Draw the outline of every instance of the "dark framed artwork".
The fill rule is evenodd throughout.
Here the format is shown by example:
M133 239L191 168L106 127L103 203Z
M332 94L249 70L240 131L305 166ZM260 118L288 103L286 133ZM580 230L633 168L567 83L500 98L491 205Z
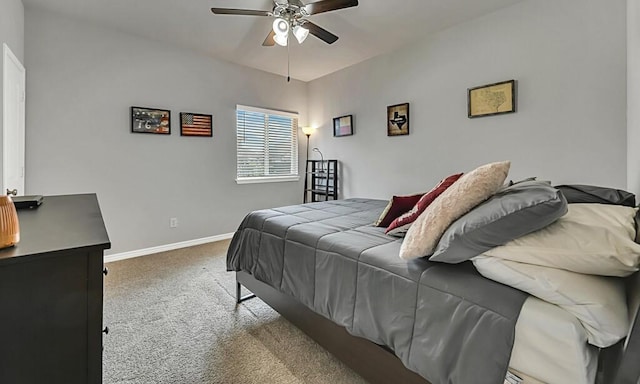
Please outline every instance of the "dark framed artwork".
M353 135L353 115L347 115L345 116L337 117L333 119L333 136L336 137L346 136Z
M157 109L137 107L131 107L131 132L136 133L166 134L169 135L171 131L170 124L170 111Z
M392 136L409 135L409 103L403 103L401 104L393 105L387 107L387 135Z
M184 112L180 112L181 130L181 136L190 136L213 137L212 123L213 119L212 115Z
M516 84L515 79L481 86L468 89L468 117L472 118L497 115L516 112Z

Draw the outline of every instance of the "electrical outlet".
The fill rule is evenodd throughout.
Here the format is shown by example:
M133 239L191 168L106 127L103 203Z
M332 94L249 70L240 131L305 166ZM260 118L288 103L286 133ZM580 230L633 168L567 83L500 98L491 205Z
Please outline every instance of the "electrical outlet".
M176 218L170 218L170 228L174 228L178 227L178 219Z

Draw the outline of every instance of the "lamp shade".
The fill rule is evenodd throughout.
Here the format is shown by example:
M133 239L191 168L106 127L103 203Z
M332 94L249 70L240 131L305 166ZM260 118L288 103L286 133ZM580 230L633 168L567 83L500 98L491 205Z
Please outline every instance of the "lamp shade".
M19 231L19 225L17 213L12 199L8 196L2 195L4 196L0 196L0 248L12 246L19 242L20 238Z
M299 44L302 44L307 37L309 33L309 30L298 25L293 28L293 33L297 40Z
M290 28L289 22L282 18L276 18L273 23L273 30L275 34L274 38L273 38L276 43L281 46L287 46L288 42L288 36Z
M288 42L288 35L280 35L276 34L273 38L276 43L281 46L287 46Z
M315 129L314 127L302 127L302 129L303 133L307 136L309 136L314 133Z
M278 36L285 36L288 34L289 30L289 24L285 19L281 18L278 18L274 20L273 25L273 29L274 33Z

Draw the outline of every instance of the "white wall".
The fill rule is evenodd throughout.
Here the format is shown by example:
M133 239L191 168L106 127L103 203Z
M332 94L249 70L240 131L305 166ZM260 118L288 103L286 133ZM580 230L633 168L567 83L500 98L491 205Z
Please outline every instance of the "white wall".
M24 8L21 0L2 0L0 3L0 44L5 43L9 46L13 53L23 62L24 56ZM0 61L0 67L2 65Z
M24 8L21 0L0 0L0 51L1 53L3 43L6 43L19 60L24 64ZM2 142L3 120L3 112L2 108L3 102L3 60L0 56L0 187L2 184Z
M425 40L422 44L410 46L311 82L309 86L310 123L322 127L311 139L311 146L318 146L326 157L341 159L343 167L342 197L376 197L385 199L392 195L428 190L437 181L452 173L471 169L483 163L506 159L512 160L511 179L535 176L558 183L589 183L626 188L626 0L529 0L467 23L453 27ZM473 119L467 119L466 88L510 79L518 80L518 111L514 114ZM386 106L410 101L410 136L386 137ZM347 114L355 114L355 136L332 138L331 118Z
M627 182L629 191L640 195L640 46L640 3L636 0L627 0L627 82L627 123L628 133L627 142L628 172Z
M300 112L302 124L306 121L306 83L293 81L289 84L281 77L200 56L181 49L28 8L26 13L27 121L26 187L29 194L65 194L87 192L97 192L112 244L109 254L233 232L247 212L262 208L301 203L303 182L242 185L235 184L235 107L237 103ZM144 106L171 109L171 136L130 133L130 106ZM210 113L214 115L214 138L180 137L178 117L180 111ZM169 217L177 217L180 225L175 229L169 229Z
M560 183L577 181L626 188L627 172L625 1L531 0L446 30L423 41L306 84L294 81L289 85L280 77L215 60L177 48L36 10L26 10L25 60L27 68L27 192L46 194L98 192L115 253L234 231L245 213L259 208L298 203L301 199L302 183L235 185L235 158L234 111L235 103L300 111L302 124L308 122L322 127L311 137L311 147L318 146L327 157L343 160L342 197L361 196L387 198L391 195L425 190L446 175L490 161L512 159L512 179L534 175ZM512 78L519 80L518 113L470 120L466 116L466 88ZM173 134L168 137L129 133L129 109L131 105L171 108ZM179 137L178 118L179 111L211 112L215 117L214 139ZM386 137L385 106L407 101L411 103L411 135L403 137ZM355 115L356 135L335 139L331 137L331 118L346 114ZM640 127L635 138L630 108L629 147L640 140ZM178 229L168 229L169 217L179 217ZM633 155L629 150L629 184L631 190ZM301 135L301 159L305 149ZM8 14L0 8L0 18Z

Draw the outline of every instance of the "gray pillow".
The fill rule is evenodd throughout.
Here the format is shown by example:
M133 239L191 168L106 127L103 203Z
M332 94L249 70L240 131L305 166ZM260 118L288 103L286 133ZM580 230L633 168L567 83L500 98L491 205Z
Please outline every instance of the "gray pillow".
M526 181L500 190L489 199L472 210L450 225L441 238L434 253L428 260L450 263L461 263L486 251L549 225L568 212L567 202L561 191L542 181Z
M561 191L569 203L595 203L621 205L631 207L636 207L635 194L626 191L617 189L590 185L561 185L555 187Z

